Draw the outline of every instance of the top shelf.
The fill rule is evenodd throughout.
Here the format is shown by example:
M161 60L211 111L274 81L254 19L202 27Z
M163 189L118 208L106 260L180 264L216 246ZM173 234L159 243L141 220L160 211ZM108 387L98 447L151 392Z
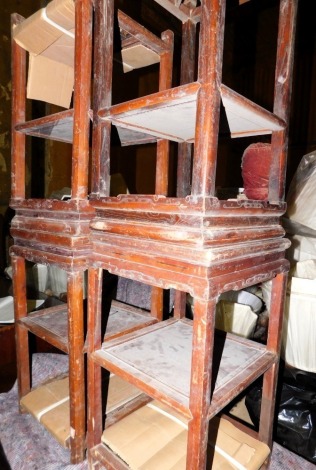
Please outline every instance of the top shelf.
M105 120L110 120L117 127L122 145L153 142L158 138L162 138L178 142L186 142L193 143L195 138L196 104L200 85L197 81L189 84L159 92L151 95L115 105L107 109L99 110L99 116ZM220 91L232 137L243 137L268 134L284 129L284 122L277 116L256 104L222 84ZM73 109L54 114L17 125L15 130L28 135L56 140L63 142L72 143L73 137Z
M127 102L115 105L107 109L100 109L99 116L105 120L109 120L116 126L145 134L179 142L186 142L193 143L195 138L196 108L198 93L201 86L197 81L185 85L159 92ZM232 138L237 137L270 134L274 131L282 130L285 125L282 119L239 94L224 85L220 85L220 92L223 104L225 108Z
M22 123L16 126L15 130L24 134L37 137L48 138L52 140L56 140L61 142L72 143L73 139L73 121L74 109L63 111L47 116Z

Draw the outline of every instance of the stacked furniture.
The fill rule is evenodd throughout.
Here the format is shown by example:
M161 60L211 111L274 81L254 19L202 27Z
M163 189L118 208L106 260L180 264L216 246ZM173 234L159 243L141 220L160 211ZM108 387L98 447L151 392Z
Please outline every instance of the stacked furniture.
M225 10L225 0L203 0L200 5L193 1L156 0L159 4L183 22L182 69L181 85L171 89L168 79L171 62L167 51L161 55L159 92L115 105L111 105L113 32L114 0L96 1L95 58L93 157L94 172L90 202L96 213L90 222L91 252L89 268L88 377L88 443L90 464L92 468L127 469L126 460L118 447L112 448L105 430L103 438L101 374L102 367L131 383L155 400L155 406L166 406L182 416L188 426L185 465L188 470L206 468L209 421L259 377L263 377L261 417L257 439L271 447L284 298L288 267L284 254L289 244L280 225L280 217L285 212L284 192L289 112L292 74L296 2L291 0L280 0L280 9L273 112L264 109L223 84L222 75ZM272 162L269 175L269 200L218 200L215 196L215 187L220 107L223 102L232 137L271 134ZM123 277L151 284L157 293L162 289L174 288L178 291L174 316L129 334L102 342L100 301L102 288L100 278L102 268ZM135 135L134 144L147 134L157 139L156 195L109 195L110 129L113 124ZM267 342L265 346L231 335L217 335L214 330L215 306L220 294L229 290L236 290L272 279L272 302ZM180 142L177 197L168 197L165 183L160 180L167 177L168 141ZM128 33L152 47L159 42L132 21ZM194 319L185 319L183 306L184 293L190 293L194 300ZM199 22L198 77L193 79L195 25ZM192 142L194 146L191 181L188 175ZM137 429L132 426L129 432L135 435L133 447L137 445ZM154 301L152 308L156 313L159 308ZM141 454L144 444L141 440L139 449ZM184 72L191 65L190 73Z

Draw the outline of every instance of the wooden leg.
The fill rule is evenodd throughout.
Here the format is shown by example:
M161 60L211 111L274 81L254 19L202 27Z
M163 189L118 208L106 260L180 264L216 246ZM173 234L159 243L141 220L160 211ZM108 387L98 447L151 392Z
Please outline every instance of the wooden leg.
M190 409L192 414L192 418L189 424L187 450L187 457L186 470L202 470L206 468L206 463L208 432L208 419L207 417L210 404L211 387L212 362L214 339L215 311L216 307L216 300L212 299L205 301L195 299L193 327L193 346L191 372Z
M102 401L101 378L101 367L96 364L91 358L92 352L101 347L101 319L102 278L102 269L98 269L90 268L88 278L88 290L89 294L88 301L88 331L87 335L88 349L87 353L88 357L87 361L88 367L88 395L87 393L88 407L87 440L88 456L89 450L101 442L101 437L103 428L102 415Z
M67 294L68 300L68 330L69 352L69 383L70 405L70 435L71 463L78 463L84 459L85 455L85 391L84 368L84 357L83 348L84 344L83 297L83 272L73 272L68 274Z
M158 287L152 287L151 302L151 309L152 315L160 321L163 319L163 289Z
M281 347L281 336L283 320L283 314L287 280L287 274L281 273L274 278L272 282L272 286L269 324L267 345L267 349L279 356ZM278 377L279 363L277 362L265 374L264 373L260 422L259 438L271 448L272 444L272 439L274 415L275 408L276 390Z
M31 386L31 381L30 358L29 346L28 331L20 325L19 320L27 315L27 304L26 281L26 274L25 261L23 257L12 256L13 280L14 303L15 325L16 356L17 360L17 376L19 395L20 399L28 393L29 393Z
M174 312L174 317L177 318L183 318L185 317L186 309L186 294L185 292L177 291L175 293Z

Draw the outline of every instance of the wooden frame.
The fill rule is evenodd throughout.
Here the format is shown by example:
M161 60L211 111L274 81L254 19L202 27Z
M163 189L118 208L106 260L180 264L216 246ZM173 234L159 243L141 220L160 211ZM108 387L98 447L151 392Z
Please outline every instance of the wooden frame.
M71 463L78 463L85 458L85 434L86 430L85 407L84 338L83 273L87 268L87 257L89 250L89 224L93 211L87 202L88 188L89 134L90 118L90 95L92 40L92 0L75 0L75 67L74 106L72 110L66 111L29 122L25 121L26 52L12 40L12 85L13 89L12 132L12 194L10 205L15 211L10 233L15 241L10 251L12 261L16 330L16 342L19 394L21 398L31 390L31 372L29 362L28 330L38 335L53 345L69 354L70 425L72 430L70 441ZM25 199L25 134L44 137L72 143L72 164L71 201ZM56 324L56 319L50 326L43 328L29 327L26 305L26 283L25 260L58 266L67 272L67 306L53 309L56 318L61 317L63 321ZM12 26L24 19L15 14L12 18ZM59 324L64 329L64 335L61 339L56 333ZM51 309L41 315L51 316Z
M89 362L92 372L89 382L89 420L95 424L89 427L89 454L92 465L109 468L125 468L109 450L100 447L101 424L98 402L100 387L96 372L104 367L136 385L147 394L168 404L190 417L187 451L187 469L202 470L206 465L206 439L209 419L257 377L263 375L263 393L259 439L272 446L272 427L283 309L288 263L283 256L289 243L282 238L283 234L279 219L285 208L282 202L284 190L286 139L288 126L293 56L293 49L297 2L281 0L278 39L274 114L265 110L221 84L225 13L225 0L204 0L200 7L194 2L179 2L165 0L156 2L183 21L183 63L192 65L195 23L201 20L197 82L183 71L181 85L142 98L112 106L110 98L111 83L109 75L105 75L104 90L97 93L94 108L94 123L96 135L104 135L94 146L94 159L104 171L96 175L91 203L96 210L96 217L90 223L92 245L91 272L103 268L117 274L148 283L157 288L176 288L179 292L176 298L175 319L154 325L116 340L102 342L98 330L99 314L92 299L90 304L89 327ZM254 375L246 365L243 378L237 378L218 401L212 378L215 306L220 293L256 284L271 278L274 301L266 346L267 362L257 367ZM108 171L105 166L109 164L110 150L107 144L111 123L141 132L177 141L195 142L192 172L192 187L190 191L190 148L188 143L180 144L177 198L167 198L162 188L156 196L131 196L108 197ZM238 135L257 135L271 133L274 169L270 174L269 202L249 201L219 201L214 197L220 105L221 99L227 111L233 110ZM162 379L155 383L153 375L163 372L153 358L141 364L133 362L132 351L137 351L138 337L147 345L148 357L152 357L150 344L161 329L183 324L184 297L180 292L189 292L194 298L194 318L187 327L191 330L192 357L186 364L190 372L186 403L176 396ZM165 108L172 113L178 105L187 110L189 102L195 115L194 136L184 137L182 125L172 135L160 129L168 129L168 113L159 114ZM111 52L112 2L100 2L106 10L107 27L101 24L96 35L100 37L107 31L107 54ZM240 124L242 117L255 123L249 127ZM93 297L99 298L99 289L94 282ZM101 42L97 42L97 55L102 51ZM191 116L182 116L183 124ZM127 361L119 355L127 353ZM282 85L279 76L286 77Z

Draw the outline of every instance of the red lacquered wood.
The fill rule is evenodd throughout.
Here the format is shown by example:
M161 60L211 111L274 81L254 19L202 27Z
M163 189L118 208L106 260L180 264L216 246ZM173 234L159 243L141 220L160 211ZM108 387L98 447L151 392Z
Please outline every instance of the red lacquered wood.
M27 316L26 285L26 277L25 260L20 257L12 257L11 259L13 271L13 277L12 279L13 283L14 303L15 325L16 356L17 360L17 376L18 380L19 396L22 397L30 391L31 387L31 382L29 358L29 353L28 332L20 325L19 321Z
M157 142L155 188L155 193L168 196L169 150L170 143L166 140L158 140ZM161 54L160 59L159 86L159 91L163 91L171 87L172 83L173 55L173 34L171 31L167 31L162 34L162 40L166 45L166 51ZM163 290L154 286L152 289L151 308L153 315L156 319L163 320Z
M192 417L189 423L188 431L187 456L186 469L199 470L206 467L208 432L208 412L211 401L212 385L212 361L214 341L216 299L212 299L206 302L196 301L194 310L193 333L192 355L191 368L190 393L190 409Z
M89 294L88 301L88 322L87 345L87 388L89 392L87 398L88 409L87 424L87 448L91 449L101 442L101 437L103 429L102 414L101 371L101 367L90 358L93 351L101 348L101 327L102 317L101 313L102 269L89 269L88 276L88 290Z
M220 101L219 86L221 81L222 71L222 64L224 33L225 3L219 0L213 1L204 1L202 6L199 54L199 61L198 80L201 84L201 88L198 95L197 108L197 116L194 159L193 164L192 194L199 195L214 195L215 187L216 166L219 122Z
M100 1L96 2L95 7L94 38L94 76L93 99L93 109L94 115L92 141L92 163L91 186L91 193L100 196L108 196L110 189L110 148L109 146L111 130L111 124L108 122L101 125L98 116L98 111L101 107L107 109L111 106L112 98L113 38L114 4L113 0L106 2Z
M83 300L83 272L73 272L68 274L67 285L68 311L68 335L69 375L70 422L70 436L71 462L76 463L82 461L85 456L85 434L86 430L85 411L85 389L84 356L84 323Z
M287 282L287 274L278 274L272 283L269 323L267 345L267 349L275 354L279 357L281 346L281 334L283 322L283 317L285 297ZM261 409L260 420L259 439L267 443L271 449L272 441L274 421L274 413L276 397L276 390L278 378L279 363L277 362L264 374Z
M89 116L90 102L91 72L92 42L92 0L76 0L75 5L75 16L76 20L75 37L75 71L74 94L73 140L72 161L72 197L75 199L85 199L88 194L88 173L89 151L89 130L90 120Z
M25 120L26 77L26 52L11 38L12 68L12 114L11 123L12 127L11 158L11 194L13 198L21 199L25 197L25 136L19 133L15 130L15 126L24 122ZM13 14L11 18L11 30L16 25L25 19L17 14Z
M279 27L276 64L275 79L274 113L286 122L286 126L283 132L273 132L271 141L272 147L272 163L270 172L269 193L269 201L275 201L284 200L288 141L291 95L293 74L294 54L294 43L296 27L297 6L298 4L297 0L281 0L279 12Z
M196 44L196 24L189 20L182 25L182 36L181 59L181 72L180 76L181 84L189 83L194 81ZM177 179L177 197L184 197L191 193L191 170L192 148L192 144L180 143L178 146Z

